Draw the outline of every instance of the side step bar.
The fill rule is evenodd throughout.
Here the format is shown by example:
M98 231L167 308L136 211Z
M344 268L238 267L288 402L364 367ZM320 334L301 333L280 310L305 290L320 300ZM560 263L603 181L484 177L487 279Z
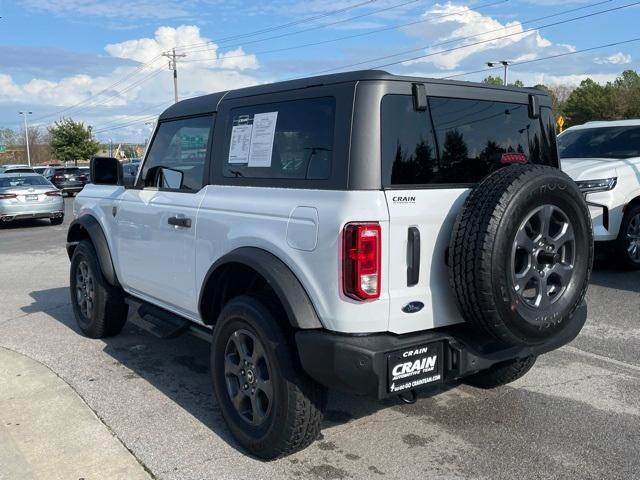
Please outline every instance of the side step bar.
M142 328L158 338L167 339L173 339L185 333L189 333L209 342L211 341L211 328L193 322L178 315L139 299L128 296L125 301L132 308L136 310L141 320L136 323Z

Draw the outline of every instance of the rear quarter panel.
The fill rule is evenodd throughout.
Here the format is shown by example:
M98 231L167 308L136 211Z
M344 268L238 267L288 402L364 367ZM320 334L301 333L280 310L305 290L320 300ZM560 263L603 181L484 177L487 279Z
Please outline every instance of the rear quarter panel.
M274 188L235 186L209 186L198 213L196 237L196 285L202 286L209 267L218 259L239 247L254 247L266 250L287 264L306 290L324 327L333 331L349 333L364 333L386 331L388 326L389 302L387 285L388 265L384 264L382 271L382 294L380 299L369 302L357 302L342 294L341 271L342 229L346 223L354 221L376 221L381 224L383 245L388 245L388 213L384 194L380 191L362 191L302 190L287 188ZM313 210L317 211L317 229L312 228L314 217Z

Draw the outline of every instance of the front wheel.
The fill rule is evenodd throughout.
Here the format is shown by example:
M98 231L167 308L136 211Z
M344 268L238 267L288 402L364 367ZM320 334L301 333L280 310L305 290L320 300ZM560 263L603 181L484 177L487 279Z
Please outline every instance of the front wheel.
M618 261L623 268L630 270L636 270L640 269L640 203L634 205L630 205L624 215L619 234L616 243L616 256Z
M76 247L72 255L70 274L70 292L73 311L80 330L87 336L91 338L101 338L119 334L127 319L128 309L121 289L108 284L102 273L94 247L90 241L83 240Z
M276 318L284 313L258 298L250 296L242 296L234 298L225 306L219 317L214 330L211 351L211 370L215 394L227 425L238 442L253 455L268 460L287 455L306 447L316 439L319 433L326 401L326 389L308 377L300 368L293 350Z

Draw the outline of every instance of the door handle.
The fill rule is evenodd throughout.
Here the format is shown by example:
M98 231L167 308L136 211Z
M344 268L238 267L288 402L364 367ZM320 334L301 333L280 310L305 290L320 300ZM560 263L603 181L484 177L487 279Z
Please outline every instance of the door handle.
M419 282L420 266L420 233L418 227L409 227L408 232L407 257L407 286L411 286L415 285Z
M173 216L168 218L168 224L177 227L191 228L191 219L187 217L181 216Z

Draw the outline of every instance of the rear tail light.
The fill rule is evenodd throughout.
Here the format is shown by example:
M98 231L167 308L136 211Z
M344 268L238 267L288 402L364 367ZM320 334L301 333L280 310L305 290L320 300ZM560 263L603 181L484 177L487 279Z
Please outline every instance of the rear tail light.
M360 300L366 300L379 298L381 281L381 229L379 223L353 223L345 225L343 237L343 290L346 296Z
M9 193L0 193L0 199L6 199L17 198L17 194Z
M64 175L54 175L53 178L53 180L63 180L65 179Z
M45 195L50 196L61 196L61 192L56 190L57 191L50 191L45 193Z
M79 175L78 178L79 180L84 181L87 179L86 175Z

